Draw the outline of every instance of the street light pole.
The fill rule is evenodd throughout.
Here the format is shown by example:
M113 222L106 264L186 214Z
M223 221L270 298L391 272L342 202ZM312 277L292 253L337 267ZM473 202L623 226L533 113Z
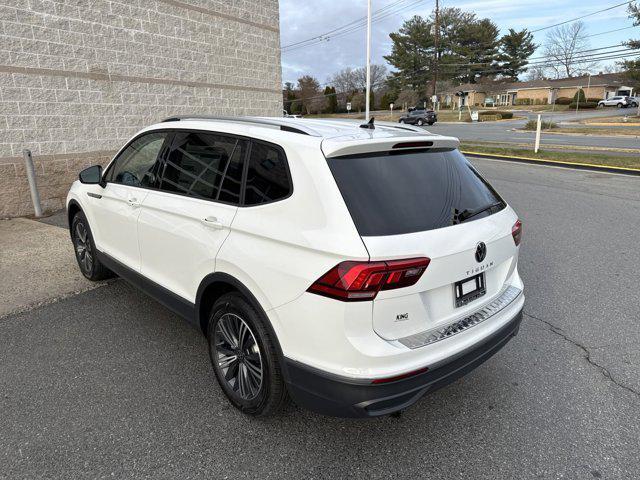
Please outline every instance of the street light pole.
M436 0L435 5L435 11L434 34L434 64L433 69L432 92L432 96L435 96L436 94L438 74L438 64L439 60L438 56L439 38L439 0ZM435 104L434 107L435 110Z
M371 34L372 0L368 0L367 27L366 67L366 108L365 121L369 123L370 117L370 103L371 81L371 73L370 69L371 55Z

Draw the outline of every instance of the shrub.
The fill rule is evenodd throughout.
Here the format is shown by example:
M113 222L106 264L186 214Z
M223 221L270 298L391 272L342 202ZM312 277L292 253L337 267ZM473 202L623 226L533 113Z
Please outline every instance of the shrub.
M556 105L569 105L572 103L572 99L568 97L558 97L555 102Z
M534 132L537 128L537 120L531 119L525 124L524 129L527 130L534 130ZM551 121L542 121L542 125L541 126L542 130L546 130L550 129L557 128L557 124Z
M573 102L571 103L577 103L577 102L581 103L586 102L586 97L584 91L581 89L579 89L575 94L573 98Z
M581 101L579 105L580 110L581 109L593 109L597 108L598 104L597 102L586 102L588 101L583 102ZM574 102L569 105L570 110L571 109L575 109L577 105L575 102Z
M531 105L531 99L525 98L519 98L521 99L516 98L515 103L515 105Z
M494 119L492 120L509 119L513 118L513 112L507 111L503 111L497 110L493 111L489 110L490 111L481 111L478 113L479 117L479 119L482 117L499 117ZM485 119L486 122L490 119Z
M595 102L596 104L602 99L598 98L587 98L587 102Z

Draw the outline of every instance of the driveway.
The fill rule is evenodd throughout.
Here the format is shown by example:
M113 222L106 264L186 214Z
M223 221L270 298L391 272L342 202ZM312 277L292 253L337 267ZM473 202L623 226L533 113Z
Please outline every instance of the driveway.
M230 407L214 380L202 335L163 307L120 280L0 319L0 478L322 478L557 479L635 479L640 469L640 322L640 297L637 292L640 251L636 248L640 211L640 182L638 178L477 159L478 167L519 213L525 224L520 267L526 286L525 318L518 337L471 375L423 399L397 419L346 420L323 417L291 407L282 415L268 420L249 419Z

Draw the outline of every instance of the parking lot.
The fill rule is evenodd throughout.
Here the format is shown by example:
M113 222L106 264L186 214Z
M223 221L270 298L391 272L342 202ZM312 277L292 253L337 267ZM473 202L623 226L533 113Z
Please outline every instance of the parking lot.
M120 280L0 319L0 478L284 478L365 478L546 479L637 478L640 467L640 318L638 226L640 222L640 178L488 160L473 161L520 215L525 226L520 268L526 287L525 317L518 337L471 375L423 399L399 418L386 417L362 421L328 418L290 407L284 415L266 420L249 419L231 407L215 382L202 335L169 311Z

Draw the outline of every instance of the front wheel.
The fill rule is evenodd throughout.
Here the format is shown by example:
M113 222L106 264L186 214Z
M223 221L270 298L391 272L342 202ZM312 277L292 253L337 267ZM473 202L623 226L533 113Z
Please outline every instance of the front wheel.
M71 235L77 262L82 274L88 279L92 281L98 281L106 279L114 274L104 266L97 257L95 245L89 224L83 212L79 212L72 218L71 229Z
M424 121L421 119L420 118L417 122L418 127L419 126L423 126L424 125Z
M239 293L230 293L223 296L213 305L207 331L210 357L216 378L223 391L231 403L242 412L255 416L267 416L275 414L287 404L288 396L273 340L260 315Z
M402 119L400 119L399 122L400 124L404 124L406 122Z
M436 122L430 121L432 122L428 122L428 125L431 126Z

